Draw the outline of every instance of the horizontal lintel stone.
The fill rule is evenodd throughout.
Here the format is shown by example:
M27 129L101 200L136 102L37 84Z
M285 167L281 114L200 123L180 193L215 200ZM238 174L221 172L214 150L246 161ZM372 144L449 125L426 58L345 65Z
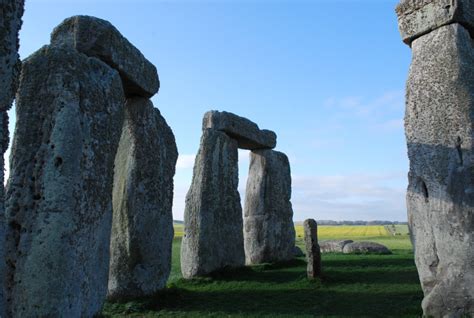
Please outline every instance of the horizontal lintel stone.
M404 42L409 45L416 39L442 26L454 23L458 23L462 25L474 36L474 1L470 0L402 0L398 5L396 9L400 33Z
M118 71L122 79L125 94L128 96L141 96L149 98L158 92L160 84L158 74L155 66L145 58L143 54L132 44L109 22L101 19L89 16L74 16L65 20L58 26L54 30L51 36L51 44L72 47L78 51L88 56L98 58L110 66Z
M260 129L257 124L247 119L228 112L210 111L204 115L203 124L203 129L213 129L225 132L229 136L234 139L237 140L239 148L251 150L264 149L272 149L276 147L276 142L277 136L273 131Z

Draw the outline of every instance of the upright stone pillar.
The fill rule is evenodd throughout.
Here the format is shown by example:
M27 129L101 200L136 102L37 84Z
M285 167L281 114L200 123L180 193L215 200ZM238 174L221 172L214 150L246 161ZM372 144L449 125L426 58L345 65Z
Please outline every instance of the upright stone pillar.
M250 155L250 166L246 190L246 197L244 213L244 237L246 260L247 265L269 262L287 261L294 257L295 237L295 231L293 221L293 212L291 202L291 177L289 161L285 154L269 149L252 151Z
M125 108L125 118L120 142L115 161L113 204L114 211L112 228L109 291L109 298L128 298L149 295L165 287L171 268L171 254L173 235L173 218L172 214L173 192L173 179L178 155L174 135L163 117L147 98L128 98Z
M308 219L304 221L304 238L306 251L307 265L307 276L309 279L313 279L321 277L321 255L320 248L318 242L317 226L317 222L313 219Z
M4 282L5 274L5 262L4 258L5 254L5 221L4 198L4 154L8 147L9 142L8 119L7 111L11 107L15 94L21 66L18 53L19 45L19 40L18 35L21 27L24 8L24 0L0 0L1 21L0 26L1 43L0 50L0 316L4 316L5 312Z
M110 236L112 216L113 163L120 136L123 118L124 93L119 73L100 61L65 47L45 46L26 60L23 66L21 81L17 97L17 120L12 147L11 174L7 189L7 279L9 315L16 317L91 317L101 309L107 290Z
M424 295L422 305L425 316L442 317L474 316L474 154L473 150L474 80L474 42L472 36L474 29L474 2L469 0L415 1L404 0L397 7L399 26L404 42L411 46L413 56L407 85L405 127L410 162L409 183L407 195L408 219L415 251L415 259Z
M181 268L183 276L187 278L204 275L226 267L239 267L245 265L245 259L243 241L243 230L242 211L238 189L238 150L237 141L231 138L224 133L213 129L204 129L200 147L195 163L192 184L186 198L186 207L184 216L185 230L181 248Z

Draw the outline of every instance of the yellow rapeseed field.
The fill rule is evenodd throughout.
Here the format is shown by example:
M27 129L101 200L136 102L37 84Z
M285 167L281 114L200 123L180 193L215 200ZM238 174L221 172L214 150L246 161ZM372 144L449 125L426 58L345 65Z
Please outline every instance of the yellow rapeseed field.
M368 237L389 236L390 234L384 226L318 226L318 238L343 238L364 237ZM303 238L304 234L302 225L297 225L295 226L297 238Z
M318 237L322 239L340 238L367 237L372 237L389 236L390 234L384 226L318 226ZM184 226L181 224L174 224L175 233L175 237L183 237ZM303 225L295 225L296 235L297 238L303 238Z

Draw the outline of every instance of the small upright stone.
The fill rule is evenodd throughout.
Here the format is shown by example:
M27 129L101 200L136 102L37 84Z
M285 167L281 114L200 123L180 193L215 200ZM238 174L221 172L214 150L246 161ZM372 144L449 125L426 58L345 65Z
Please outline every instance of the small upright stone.
M122 127L124 95L119 74L100 60L88 57L73 50L46 46L24 61L16 105L17 119L11 157L11 171L6 197L7 240L6 245L7 277L7 317L92 317L100 311L107 293L112 206L113 165Z
M171 268L171 254L173 235L172 201L173 197L173 180L178 153L173 132L159 112L147 98L136 97L127 100L125 108L125 118L120 142L115 161L113 200L114 213L112 226L110 271L108 298L120 299L138 297L150 295L165 287Z
M226 267L242 267L245 263L242 211L238 189L238 151L237 142L221 131L210 129L204 129L199 151L196 157L192 183L186 198L186 206L184 216L184 235L181 247L181 269L184 278L191 278L208 274Z
M276 135L273 131L267 130L260 130L258 125L247 119L228 112L210 111L204 115L203 124L203 130L208 129L213 129L225 132L229 136L237 140L239 148L252 150L265 149L273 149L276 145Z
M307 266L307 275L309 279L313 279L321 276L321 255L320 248L318 244L317 229L317 222L313 219L308 219L304 221L304 237L306 250Z
M247 265L291 260L294 256L295 238L295 233L291 200L291 176L289 160L284 153L269 150L253 150L250 155L250 167L246 190L246 196L244 214L244 236L246 260Z
M54 45L71 47L88 56L97 58L108 64L111 67L119 71L123 82L124 91L127 96L133 96L137 95L149 98L158 92L160 84L156 67L144 57L142 53L134 46L109 22L101 19L89 16L73 16L63 21L59 26L55 28L51 36L51 44Z

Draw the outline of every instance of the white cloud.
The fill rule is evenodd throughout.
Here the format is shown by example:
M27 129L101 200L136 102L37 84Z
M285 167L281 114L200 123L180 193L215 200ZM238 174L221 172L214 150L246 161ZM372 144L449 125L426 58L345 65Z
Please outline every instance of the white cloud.
M194 165L195 157L197 155L193 154L186 154L182 155L179 155L178 158L176 166L177 169L192 169Z

